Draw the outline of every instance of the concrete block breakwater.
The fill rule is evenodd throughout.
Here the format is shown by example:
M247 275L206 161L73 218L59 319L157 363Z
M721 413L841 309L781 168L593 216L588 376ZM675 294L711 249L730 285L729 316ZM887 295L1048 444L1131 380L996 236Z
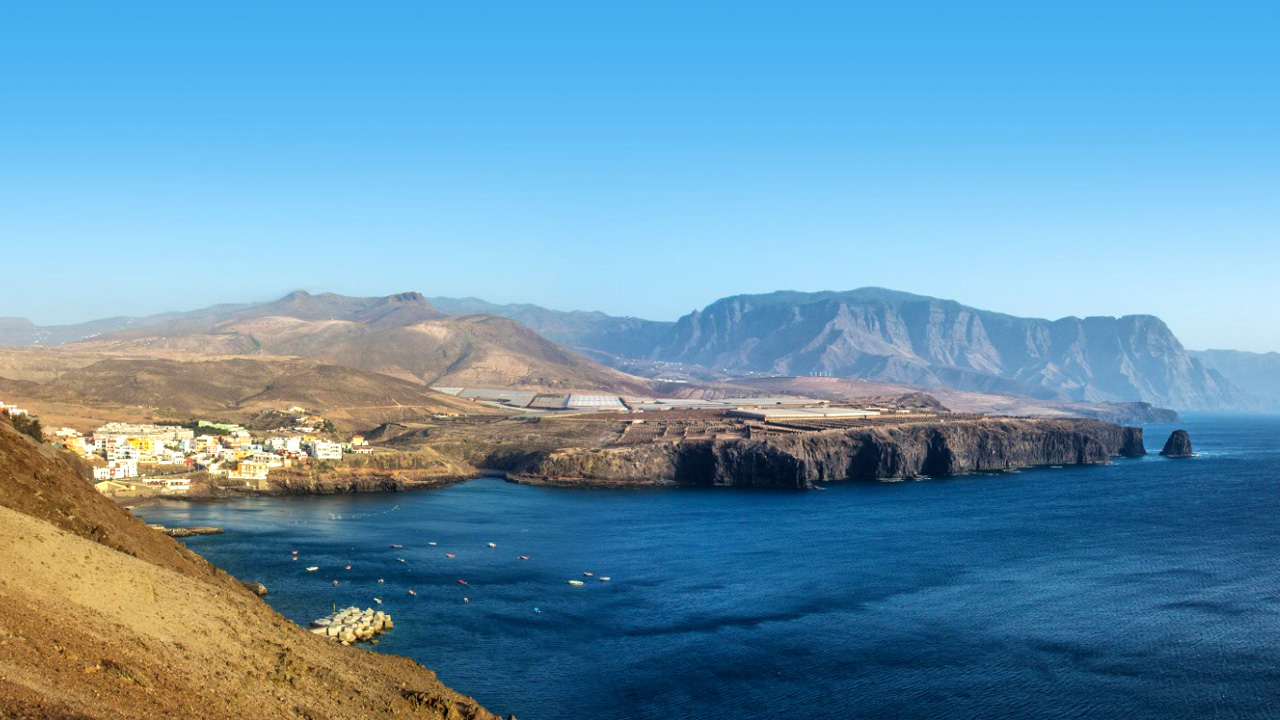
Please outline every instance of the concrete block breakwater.
M388 614L370 609L361 610L356 607L349 607L322 618L311 622L311 632L315 634L325 636L344 645L349 645L359 641L368 641L394 627L392 617Z

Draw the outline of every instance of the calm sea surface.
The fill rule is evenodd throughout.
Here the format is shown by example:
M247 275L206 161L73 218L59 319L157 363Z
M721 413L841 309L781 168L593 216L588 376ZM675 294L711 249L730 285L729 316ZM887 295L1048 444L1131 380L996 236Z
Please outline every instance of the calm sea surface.
M370 607L379 596L397 624L376 649L411 656L494 711L528 720L715 718L1280 718L1280 416L1199 416L1186 420L1198 458L1121 460L1108 467L1030 470L1015 474L887 484L849 483L814 492L702 489L613 491L524 487L489 479L417 493L160 505L137 510L146 520L171 525L219 525L228 534L190 539L188 545L241 578L265 582L272 606L302 625L329 612L333 604ZM1172 426L1147 427L1148 450L1158 452Z

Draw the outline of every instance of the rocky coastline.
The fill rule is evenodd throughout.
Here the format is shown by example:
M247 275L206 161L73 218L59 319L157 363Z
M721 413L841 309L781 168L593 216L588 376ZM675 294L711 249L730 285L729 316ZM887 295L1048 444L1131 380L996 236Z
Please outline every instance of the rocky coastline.
M256 496L287 496L393 492L438 488L484 476L501 476L514 483L572 487L621 488L695 486L812 489L826 483L859 480L895 480L1017 470L1027 467L1107 464L1114 458L1146 456L1142 429L1091 419L974 417L753 438L708 439L615 446L492 447L488 451L473 449L468 461L456 460L452 471L444 474L387 470L350 473L297 472L273 474L270 483L262 488L197 486L184 496L142 499L204 501Z
M688 486L761 487L811 489L824 483L851 480L889 480L963 475L976 472L1008 471L1037 466L1108 464L1113 457L1138 457L1146 454L1141 428L1119 426L1099 420L985 418L975 420L922 423L894 427L849 429L757 439L710 440L598 449L571 449L523 455L506 465L513 457L493 458L490 467L504 469L512 481L530 484L603 487Z

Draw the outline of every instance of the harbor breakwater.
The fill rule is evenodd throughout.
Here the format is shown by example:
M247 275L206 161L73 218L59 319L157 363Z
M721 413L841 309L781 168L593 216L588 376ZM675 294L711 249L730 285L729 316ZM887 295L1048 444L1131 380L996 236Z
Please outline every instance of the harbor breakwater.
M323 618L311 622L311 633L323 636L345 645L349 645L360 641L368 641L394 627L392 617L388 614L368 608L362 611L354 606L343 609Z

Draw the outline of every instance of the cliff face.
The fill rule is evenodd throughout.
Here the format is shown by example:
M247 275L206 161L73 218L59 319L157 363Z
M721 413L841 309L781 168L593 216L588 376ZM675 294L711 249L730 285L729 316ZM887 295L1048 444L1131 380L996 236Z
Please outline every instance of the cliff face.
M1270 411L1280 410L1280 352L1257 353L1231 350L1207 350L1203 351L1190 351L1190 355L1198 360L1208 368L1221 374L1229 381L1252 396L1252 402L1246 404L1244 409Z
M1081 465L1106 463L1114 456L1145 456L1141 428L1123 427L1093 420L982 419L803 434L756 439L655 444L603 450L565 450L524 457L517 466L506 468L527 481L569 484L634 485L698 485L807 488L823 482L955 475L1045 465Z
M1191 358L1163 321L1151 316L1066 318L1054 321L1016 317L975 309L950 301L873 288L835 293L777 293L726 298L680 319L666 341L652 353L652 358L733 370L798 375L816 372L919 385L936 385L983 392L1011 392L1037 397L1091 402L1143 401L1174 408L1218 408L1238 401L1237 392L1227 381Z

